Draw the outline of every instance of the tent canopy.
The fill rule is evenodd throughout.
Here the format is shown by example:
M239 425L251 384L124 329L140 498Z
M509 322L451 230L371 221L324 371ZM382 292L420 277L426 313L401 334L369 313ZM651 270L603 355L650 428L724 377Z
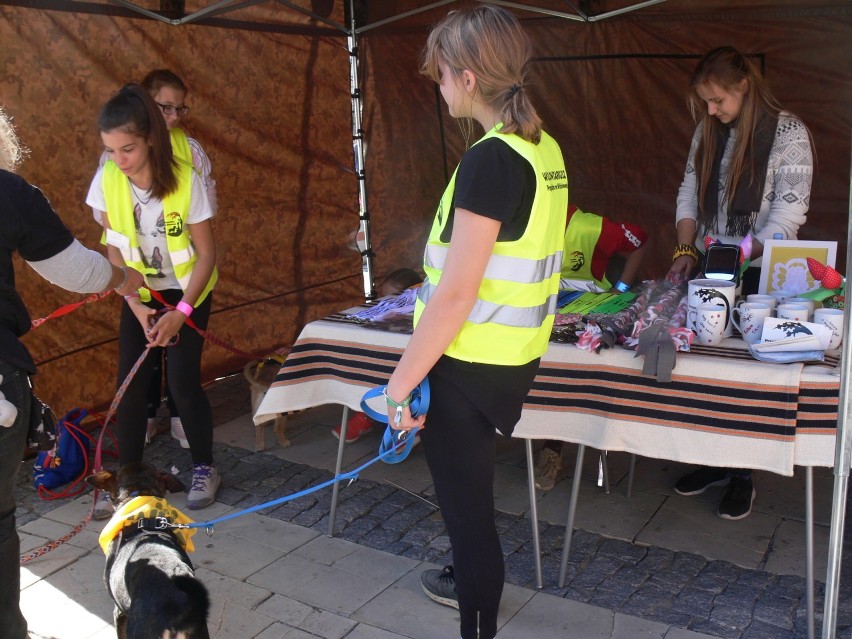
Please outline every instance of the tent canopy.
M20 168L23 176L41 187L71 229L87 246L98 246L100 232L84 202L102 147L95 125L98 109L123 83L139 80L150 68L171 68L188 82L191 111L184 124L211 157L221 205L214 224L221 278L214 296L210 332L235 350L208 344L203 364L206 379L241 368L249 353L260 356L292 341L306 322L363 300L361 255L349 247L362 205L371 220L376 280L399 267L419 265L425 238L441 191L465 147L464 137L448 115L433 84L418 74L418 59L429 27L449 10L475 2L370 1L354 3L363 119L366 201L360 202L353 158L348 32L351 19L348 3L326 0L280 0L276 2L16 0L0 2L0 103L12 116L32 157ZM759 58L778 100L810 126L819 161L803 238L840 241L839 255L845 255L852 102L848 48L852 8L847 1L688 0L644 4L623 0L501 2L522 19L536 47L528 87L549 131L561 144L568 168L571 200L585 210L644 225L656 243L644 275L659 276L666 269L674 242L674 203L693 129L685 104L688 79L697 58L715 45L731 44ZM62 412L73 406L99 407L110 401L114 387L118 301L113 296L42 326L25 338L39 365L36 390ZM80 298L46 285L27 266L17 264L18 286L35 318Z

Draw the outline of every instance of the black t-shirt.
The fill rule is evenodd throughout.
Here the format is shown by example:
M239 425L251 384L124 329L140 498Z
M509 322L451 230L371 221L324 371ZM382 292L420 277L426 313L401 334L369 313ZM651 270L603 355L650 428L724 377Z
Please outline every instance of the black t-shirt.
M502 222L497 241L511 241L522 237L529 221L536 187L535 173L531 164L507 144L497 138L490 138L473 146L464 154L457 173L453 203L442 240L449 243L456 206ZM539 358L521 366L506 366L462 361L448 356L442 356L429 373L451 381L494 425L503 435L510 436L520 416L522 406L539 366Z
M13 173L0 169L0 358L26 370L31 374L35 372L34 361L18 338L30 329L31 320L22 300L16 291L12 255L17 251L26 261L39 261L53 257L71 245L73 238L41 191Z
M454 211L457 207L502 222L497 241L510 241L519 239L527 227L537 186L533 166L507 144L498 138L490 138L473 146L464 154L457 173L453 201L448 222L441 237L442 242L449 242L454 219Z

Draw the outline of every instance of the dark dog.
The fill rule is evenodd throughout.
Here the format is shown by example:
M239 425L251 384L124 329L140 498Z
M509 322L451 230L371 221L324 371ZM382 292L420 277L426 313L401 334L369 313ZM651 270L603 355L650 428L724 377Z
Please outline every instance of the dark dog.
M210 639L206 621L209 608L209 598L206 588L195 578L192 564L175 531L171 528L144 531L135 520L127 520L122 528L120 519L113 518L104 530L120 527L120 531L109 543L104 577L107 589L115 603L114 622L119 639ZM134 498L148 496L163 498L166 492L182 492L186 487L175 477L140 461L123 465L117 473L102 471L86 477L87 483L110 494L119 516Z

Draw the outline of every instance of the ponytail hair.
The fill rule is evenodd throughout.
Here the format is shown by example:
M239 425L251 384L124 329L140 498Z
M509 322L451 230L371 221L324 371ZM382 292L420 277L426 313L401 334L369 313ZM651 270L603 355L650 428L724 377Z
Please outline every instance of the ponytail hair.
M120 130L143 139L147 145L153 180L151 188L151 195L160 200L177 189L178 183L174 169L175 165L169 132L156 104L144 89L138 85L127 84L103 106L98 118L98 125L101 132Z
M432 29L422 55L420 72L436 82L440 82L439 62L444 62L455 76L468 69L476 78L478 98L496 111L503 125L500 132L506 134L516 134L526 140L537 144L541 138L541 120L528 98L525 84L527 67L532 53L532 44L517 19L504 9L488 5L481 5L472 9L452 11Z

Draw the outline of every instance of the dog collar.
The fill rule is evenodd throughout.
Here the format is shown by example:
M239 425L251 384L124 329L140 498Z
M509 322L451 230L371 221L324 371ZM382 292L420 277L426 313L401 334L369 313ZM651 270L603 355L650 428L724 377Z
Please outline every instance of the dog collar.
M133 498L116 511L104 528L99 537L99 543L104 553L108 554L109 546L111 542L126 526L138 525L139 520L155 518L164 518L171 524L169 528L186 552L194 552L194 545L191 538L197 530L196 528L181 528L174 525L190 525L194 521L168 503L164 498L152 496L139 496Z

